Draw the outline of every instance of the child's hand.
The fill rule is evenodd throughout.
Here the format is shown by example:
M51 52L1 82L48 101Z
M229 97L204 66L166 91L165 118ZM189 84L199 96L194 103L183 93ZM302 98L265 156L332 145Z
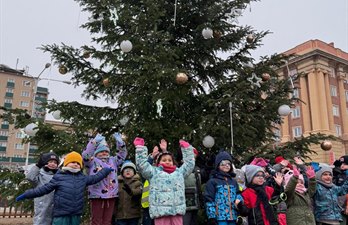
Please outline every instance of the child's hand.
M124 184L124 185L122 189L125 190L128 195L132 195L132 191L129 185L125 183Z
M112 172L113 171L115 170L112 168L104 168L104 170L106 170L108 174Z
M180 147L184 148L188 148L190 145L189 143L183 140L181 140L179 141Z
M165 139L161 139L160 145L160 149L164 152L167 152L167 141Z
M42 153L36 165L38 168L41 168L45 166L45 163L43 159L43 155Z
M275 177L274 175L274 179L275 181L278 185L279 186L283 185L282 184L283 178L283 174L278 172L277 172Z
M299 177L300 173L300 172L295 165L294 167L293 165L293 176L297 178Z
M25 194L22 194L17 197L16 198L16 202L26 199L26 198Z
M105 139L105 137L98 133L95 137L94 140L97 144L101 142L101 141Z
M302 159L297 156L295 157L294 158L295 164L300 165L304 164L304 161L303 163Z
M159 154L159 150L158 146L155 146L153 149L152 153L152 157L153 159Z
M308 168L307 166L306 174L309 179L314 178L316 175L314 170L313 167L309 166Z
M238 205L240 202L239 198L238 200L237 198L235 201L235 206L238 207Z
M125 143L122 138L122 135L120 133L116 132L113 134L113 136L116 141L117 147L122 147L126 144Z
M134 146L144 146L144 139L139 137L136 137L134 141L133 142Z

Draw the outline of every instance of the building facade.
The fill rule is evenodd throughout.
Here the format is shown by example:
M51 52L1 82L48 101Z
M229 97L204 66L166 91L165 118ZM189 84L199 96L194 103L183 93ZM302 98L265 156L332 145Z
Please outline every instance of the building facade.
M4 96L0 100L0 105L4 107L1 111L8 109L15 109L15 108L27 110L29 115L39 120L44 120L45 116L45 111L41 108L42 103L46 102L49 94L47 88L37 87L38 79L27 75L24 70L18 70L10 68L8 66L0 64L0 96ZM13 124L11 124L7 121L0 119L0 166L10 167L14 169L25 164L27 152L33 153L36 148L32 145L24 144L22 141L25 136L25 134L22 129L15 129ZM29 162L33 162L33 160L30 153Z
M280 131L281 142L286 142L302 135L307 136L311 133L320 133L337 136L338 140L332 142L333 148L329 151L323 151L319 145L314 145L310 147L318 154L309 155L313 161L331 163L334 159L339 157L348 153L348 54L335 47L333 43L328 43L318 40L310 40L295 47L285 52L286 55L295 55L290 58L287 64L278 72L287 79L291 79L293 76L300 75L300 78L294 83L293 96L301 99L303 102L296 103L291 112L283 121Z

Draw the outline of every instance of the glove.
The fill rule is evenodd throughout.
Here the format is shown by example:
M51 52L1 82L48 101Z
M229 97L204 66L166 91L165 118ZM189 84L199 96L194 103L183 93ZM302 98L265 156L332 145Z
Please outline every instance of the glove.
M188 148L190 145L189 143L183 140L181 140L179 141L180 147L184 148Z
M96 143L97 144L98 144L105 139L105 137L98 133L95 137L94 140Z
M112 168L104 168L104 169L107 173L108 174L114 171L114 169Z
M208 225L217 225L217 221L213 218L209 218L208 221Z
M128 195L132 195L132 191L128 184L124 183L124 185L122 189L126 191Z
M125 146L125 142L123 141L122 136L120 133L116 132L113 134L114 139L115 137L117 147L121 147Z
M137 145L141 146L144 146L144 139L139 137L136 137L134 141L133 142L134 146L139 146Z
M16 202L26 199L26 198L25 194L22 194L17 197L16 198Z
M43 159L43 155L42 153L36 165L38 168L41 168L45 166L45 163Z
M314 169L312 167L308 167L306 171L306 174L309 179L314 178L316 175Z
M299 169L298 171L297 167L294 166L293 169L293 173L294 177L298 178L300 174Z

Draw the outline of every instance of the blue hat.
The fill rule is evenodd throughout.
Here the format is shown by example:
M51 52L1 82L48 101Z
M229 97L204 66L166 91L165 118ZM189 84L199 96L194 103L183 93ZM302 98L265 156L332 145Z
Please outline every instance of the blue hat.
M97 144L96 149L94 153L94 157L97 153L104 151L106 151L110 153L110 150L108 145L106 141L105 140L104 138L103 140L98 143Z
M227 152L226 151L222 151L220 152L219 152L215 159L215 168L218 168L220 163L221 163L222 160L229 160L231 163L232 165L232 159L231 155Z

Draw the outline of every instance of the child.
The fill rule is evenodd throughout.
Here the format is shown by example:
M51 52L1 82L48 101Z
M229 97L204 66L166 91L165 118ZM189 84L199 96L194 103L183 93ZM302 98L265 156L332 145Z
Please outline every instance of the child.
M79 225L81 216L83 211L84 201L84 195L86 186L97 183L108 175L114 169L108 168L103 168L98 174L91 176L84 175L81 171L83 165L82 162L82 158L80 154L76 152L71 152L65 156L64 163L62 169L55 174L49 183L37 188L28 190L24 193L16 198L16 201L39 197L49 193L55 190L54 196L53 219L52 225Z
M287 196L287 201L286 199L287 207L287 225L296 225L300 224L307 225L315 225L315 221L312 206L311 200L315 193L316 186L315 173L312 167L307 168L306 173L309 180L309 185L308 190L304 184L304 177L297 168L298 167L293 166L293 171L289 171L284 175L285 192Z
M321 163L319 165L319 169L316 173L316 177L317 183L316 188L316 192L314 196L314 213L317 224L323 224L321 225L330 224L338 224L342 221L341 210L338 203L338 197L346 194L348 190L348 183L346 180L342 186L337 186L332 183L333 174L332 169L329 165Z
M242 197L240 194L239 187L237 181L233 179L232 158L226 151L222 151L216 156L215 163L215 170L212 171L211 176L206 185L205 190L204 196L206 201L206 212L209 220L209 224L213 225L217 224L232 225L236 224L238 215L237 214L237 208L239 203L243 201Z
M183 216L186 210L185 199L185 193L184 178L190 174L195 166L192 146L188 143L182 140L179 142L183 153L183 164L180 168L176 168L172 154L168 152L163 152L158 155L156 162L157 167L153 166L148 162L147 155L147 149L144 145L144 139L140 138L136 138L133 143L136 147L136 164L140 172L144 178L149 180L150 186L149 202L150 206L149 209L150 215L155 221L155 225L165 225L169 224L176 225L183 225Z
M119 151L115 157L110 155L110 150L105 140L105 137L99 134L92 140L88 144L85 150L83 151L82 156L84 160L88 175L93 175L103 168L110 168L114 169L111 174L97 184L88 187L88 196L90 200L91 218L91 225L111 225L112 221L112 215L114 211L115 200L118 195L117 169L123 162L127 155L126 146L119 133L114 133L114 137L116 141L116 146Z
M142 184L140 176L136 172L136 166L132 162L128 161L124 162L121 168L121 175L118 176L119 186L119 195L116 201L116 213L117 225L137 225L140 219L141 215L141 204Z
M49 182L57 171L59 162L59 157L53 152L48 152L50 153L45 153L41 155L39 160L36 165L32 167L26 175L26 179L33 183L34 187L40 187ZM51 225L52 221L52 217L53 203L54 192L34 199L34 212L33 225Z
M278 172L274 178L277 185L273 188L265 185L265 172L261 167L253 165L245 165L245 171L247 187L242 194L244 201L245 208L240 209L241 214L248 217L248 224L251 225L259 224L270 225L277 225L278 223L276 215L273 208L269 203L269 200L273 197L280 195L281 188L281 184L283 180L283 175Z

